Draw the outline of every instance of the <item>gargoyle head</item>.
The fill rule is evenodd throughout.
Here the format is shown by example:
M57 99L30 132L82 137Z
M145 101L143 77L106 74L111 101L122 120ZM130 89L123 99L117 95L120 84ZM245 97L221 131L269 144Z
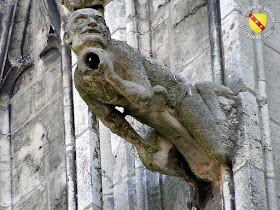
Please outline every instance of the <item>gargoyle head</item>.
M91 47L96 48L100 48L105 49L110 41L111 40L109 28L106 25L104 18L102 14L96 10L87 8L88 9L83 9L73 12L70 16L65 35L64 36L64 40L71 48L78 57L84 49Z

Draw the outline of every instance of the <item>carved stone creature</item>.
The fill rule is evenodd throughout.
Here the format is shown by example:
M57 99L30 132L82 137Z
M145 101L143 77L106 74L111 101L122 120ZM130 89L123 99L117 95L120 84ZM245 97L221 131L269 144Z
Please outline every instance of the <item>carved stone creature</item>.
M236 97L227 87L210 82L198 82L194 86L190 84L183 78L175 74L165 66L143 55L138 51L123 42L111 39L109 31L101 13L92 9L82 9L71 13L65 36L65 40L79 58L74 80L75 85L81 96L99 119L115 133L134 145L138 150L140 158L147 168L164 174L181 177L197 186L199 180L215 182L219 177L220 164L230 165L233 157L235 137L234 128ZM151 127L150 131L144 136L140 136L130 125L125 118L126 114L132 116L142 123ZM123 107L123 112L118 111L117 107Z

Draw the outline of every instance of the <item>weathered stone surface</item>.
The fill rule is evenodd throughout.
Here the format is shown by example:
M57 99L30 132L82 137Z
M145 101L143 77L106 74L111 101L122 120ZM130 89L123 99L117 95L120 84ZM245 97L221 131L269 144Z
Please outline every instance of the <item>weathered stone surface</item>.
M260 170L264 170L263 161L263 149L261 143L261 138L258 111L258 107L256 99L252 94L248 92L239 93L240 102L241 102L243 117L242 115L242 127L240 128L241 132L239 139L239 144L238 142L239 147L235 156L234 160L234 164L233 171L237 171L245 165L249 163L253 166Z
M210 54L210 50L208 49L207 48L205 53L204 53L184 68L183 68L182 72L180 72L180 76L181 76L187 79L190 83L194 83L200 80L212 80L212 73L210 68L211 66ZM178 71L181 71L181 70L178 69Z
M279 86L278 77L279 44L277 35L280 31L278 16L279 0L261 1L232 1L226 0L220 2L223 33L225 70L226 81L236 94L240 91L244 93L242 106L247 106L244 133L241 137L238 153L234 160L235 184L238 209L265 209L266 198L259 195L270 195L273 189L274 181L271 166L266 165L266 161L262 150L267 151L273 150L276 175L278 199L280 204L279 163L279 110ZM42 8L50 1L41 1L31 6L32 16L32 24L36 25L36 33L31 38L27 34L24 42L21 46L22 34L18 35L19 31L23 29L22 24L14 34L20 38L15 38L11 49L15 52L22 50L26 53L34 52L35 64L20 75L14 88L11 111L12 115L11 121L13 130L11 141L13 149L17 149L12 162L17 168L23 160L18 157L19 151L32 149L32 138L29 143L30 133L35 133L36 123L41 123L47 132L47 138L42 148L35 156L40 157L43 149L43 159L37 158L44 163L39 170L43 175L39 183L37 179L32 180L33 174L27 181L38 183L33 190L29 195L20 198L18 203L11 207L10 183L9 158L9 144L10 140L7 135L9 126L7 110L0 108L0 154L0 209L66 209L63 193L65 189L65 178L63 163L64 159L63 134L64 126L61 103L62 99L59 95L61 91L60 78L55 76L60 74L61 51L55 49L51 50L41 58L37 59L47 43L46 38L50 28L49 12ZM149 43L153 45L153 57L159 60L167 66L171 67L192 82L202 79L211 80L210 46L207 42L208 17L206 7L202 7L203 14L199 15L198 7L204 1L161 0L145 1L133 1L136 16L132 20L130 33L137 38L138 47L141 51L149 49ZM139 164L135 172L131 169L134 165L130 154L125 158L121 156L128 151L121 148L126 146L114 138L114 154L120 160L125 162L117 165L115 170L115 180L114 195L108 194L103 197L108 205L104 205L104 209L113 209L115 199L118 208L122 209L140 207L155 209L163 207L168 208L184 209L190 205L187 201L190 195L190 191L181 188L184 184L174 178L164 178L159 184L157 178L150 178ZM268 38L264 40L264 64L266 75L258 75L262 67L259 60L256 60L255 43L245 37L238 24L241 12L250 6L257 3L267 6L276 14L276 27L273 34ZM122 19L126 12L115 7L107 13L118 13L107 20L112 23L113 38L125 41L126 37L125 20ZM88 110L85 104L77 104L75 116L77 138L87 130L89 125ZM268 102L269 107L270 127L262 127L262 116L258 114ZM14 170L22 177L20 170L27 175L35 169L27 165L33 161L37 163L36 158L28 158L22 166ZM263 133L271 135L272 148L262 144L267 139L262 139ZM14 2L1 0L0 5L0 20L7 8L5 4ZM21 10L17 19L27 20L25 13ZM19 6L26 8L29 1L19 1ZM91 202L85 208L94 209L100 208ZM265 93L258 94L258 90L267 88L267 99ZM114 0L115 5L122 5L123 1ZM197 36L189 38L195 30ZM120 171L126 178L116 175ZM26 26L26 31L28 34L31 26ZM178 22L176 31L172 26ZM138 205L139 201L147 202L142 205ZM42 146L39 138L38 148ZM137 173L142 174L142 177L137 177ZM24 172L23 167L30 171ZM50 69L56 69L51 74ZM259 96L256 101L254 95ZM0 25L0 34L3 27ZM52 103L55 97L58 100ZM31 41L36 45L30 45ZM142 18L148 16L147 20ZM37 15L39 10L41 15ZM138 187L143 187L137 191ZM73 66L75 61L73 57Z
M34 67L33 66L29 68L24 70L24 71L18 78L14 86L13 91L13 95L16 95L20 90L24 90L24 88L28 86L29 84L30 86L30 84L33 79L35 71Z
M125 29L126 25L125 7L124 0L117 0L110 2L111 3L106 6L105 15L105 19L108 24L108 26L110 29L111 34L114 34L117 30L124 29ZM112 15L107 15L107 14L111 14Z
M243 11L251 6L250 2L246 0L241 0L239 1L222 1L220 2L220 6L221 10L220 11L221 15L221 19L223 19L231 13L231 12L236 11L243 12Z
M65 151L65 147L63 143L59 144L54 150L49 152L46 157L45 159L46 171L45 173L47 176L52 174L56 172L56 171L65 170L65 154L61 152L64 151ZM61 176L65 176L65 174L60 174Z
M0 151L1 154L0 159L0 209L3 208L9 207L11 204L11 192L10 194L11 185L10 158L10 145L9 141L10 141L7 135L0 135L0 142L1 140Z
M190 209L197 206L192 206L192 197L193 195L191 194L192 190L190 186L186 184L183 180L177 179L173 177L164 176L163 181L164 185L163 186L163 195L164 195L163 199L163 203L164 209L183 209L181 208Z
M1 119L0 124L0 135L5 135L9 133L9 123L6 122L9 122L9 110L7 106L0 106L0 115Z
M61 170L56 170L56 171L50 179L48 189L48 197L50 205L49 209L57 209L66 210L68 209L67 204L67 187L66 182L67 178L66 176L64 163L60 169Z
M48 196L47 187L45 186L40 186L33 191L25 200L23 200L14 206L15 209L35 209L33 210L47 209L48 207Z
M274 68L280 65L280 53L279 53L268 47L265 47L264 50L265 50L264 54L266 69L266 77L267 83L266 81L267 87L266 85L267 91L267 99L270 112L270 117L277 122L280 123L280 115L279 111L280 103L280 98L277 96L279 95L280 83L276 82L275 83L275 78L279 78L280 72L279 68Z
M209 30L208 21L201 21L207 18L207 9L206 5L201 7L197 12L185 19L178 23L173 25L174 29L174 70L178 73L184 70L186 66L191 64L194 60L198 58L203 54L210 49L209 34ZM208 75L212 73L209 65L207 69L200 69L200 71L209 72ZM210 63L210 56L204 60Z
M231 89L235 94L241 91L245 91L248 89L255 92L255 56L252 52L253 46L253 41L245 36L245 35L241 29L241 22L242 16L240 12L234 11L228 16L222 20L221 26L224 51L225 61L224 59L225 67L225 82Z
M17 128L22 124L27 121L29 117L31 114L31 103L32 95L31 88L29 88L23 93L14 97L13 98L11 104L12 108L11 109L11 130L13 131ZM21 113L20 115L18 114Z
M75 135L78 137L82 134L88 129L89 125L89 112L88 108L86 104L79 96L77 90L74 90L74 111L75 119L74 117L75 123L76 125L80 125L75 127Z
M10 44L9 49L5 58L7 67L5 70L11 70L12 74L20 74L16 80L10 97L10 114L8 111L8 106L1 107L6 102L1 100L0 119L0 140L1 138L0 179L1 190L0 195L0 209L59 209L63 205L67 210L67 195L65 194L66 184L65 152L64 141L64 120L62 106L62 89L60 43L56 41L56 45L52 45L49 41L51 31L49 15L54 13L54 11L46 11L46 2L35 2L27 0L18 2L14 8L15 16L15 20L10 20L14 25L11 35L10 40L5 40ZM1 4L13 5L14 1L1 1ZM41 55L42 50L49 48ZM4 55L2 51L3 44L1 47L1 55ZM52 174L54 179L59 178L55 181L52 181ZM64 177L64 181L61 181L60 176ZM62 188L65 193L60 193ZM37 16L39 10L41 15ZM17 68L12 69L15 65ZM8 130L10 125L11 131ZM9 133L10 136L4 135Z
M279 140L280 132L280 124L278 124L274 123L276 122L270 121L271 127L271 134L272 148L274 156L275 172L275 176L276 187L278 198L278 206L280 203L280 199L279 194L280 196L280 144Z
M274 24L273 22L274 28L272 34L268 37L263 40L265 44L276 50L279 54L280 52L280 44L277 39L278 35L280 32L280 12L278 8L280 8L280 4L279 1L277 1L263 0L262 2L264 6L268 7L268 8L272 13L272 14L274 17L276 22ZM267 28L271 29L272 24L272 20L269 13L267 13L267 15L268 21L267 19L268 24Z
M1 143L0 148L1 154L0 159L0 163L4 163L4 165L8 164L6 165L8 166L3 166L3 170L5 167L7 170L9 164L10 158L10 142L9 137L8 135L4 135L0 134L0 139Z
M181 22L183 21L187 21L189 23L187 24L192 26L196 25L188 21L192 21L192 19L194 19L189 16L195 15L195 17L197 12L198 14L198 10L199 10L206 7L206 1L204 0L188 0L184 1L178 0L174 0L176 1L171 1L171 9L172 7L171 14L171 23L173 26L177 25ZM201 27L202 21L203 23L204 18L202 17L198 19L200 20L199 24L199 28L200 26L202 30L205 27ZM205 13L205 20L208 18ZM209 21L205 21L207 25L207 23Z
M235 197L236 209L239 210L263 209L267 209L267 207L266 198L264 172L257 169L253 166L250 164L248 164L242 168L234 174L234 182L239 184L235 186Z
M169 22L169 11L167 10L163 10L157 14L154 20L151 25L152 43L152 51L154 58L161 62L166 66L171 67L171 63L170 56L171 58L170 45L170 39Z
M76 139L77 168L77 180L78 192L79 208L84 209L92 203L100 208L102 207L101 200L102 191L101 186L101 177L100 158L98 142L98 138L95 132L91 130L86 130L80 137Z

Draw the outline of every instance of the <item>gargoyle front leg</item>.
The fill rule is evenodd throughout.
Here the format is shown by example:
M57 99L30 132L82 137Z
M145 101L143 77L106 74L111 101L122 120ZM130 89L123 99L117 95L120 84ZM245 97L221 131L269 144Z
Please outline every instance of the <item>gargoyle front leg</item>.
M162 103L161 107L165 104L167 96L167 92L165 88L159 85L153 87L146 76L144 66L139 67L140 69L134 71L134 68L128 70L136 75L137 81L130 80L126 80L121 77L117 74L112 61L113 60L112 56L107 56L109 57L104 57L104 62L101 63L100 67L103 67L106 79L111 85L115 87L115 89L125 97L133 104L137 107L142 108L147 108L151 106L151 102L154 101L154 97L156 94L156 98L161 98Z
M109 65L107 69L107 71L105 71L105 76L108 82L115 87L115 89L128 99L131 103L139 107L143 108L147 106L151 100L153 96L153 92L151 88L151 84L149 83L147 79L145 80L146 84L145 87L136 83L136 82L125 80L115 73L114 68L113 66ZM139 77L144 76L143 74Z
M205 81L200 81L196 83L195 82L194 86L197 91L204 101L208 107L211 113L217 120L221 125L228 126L229 121L228 120L227 115L224 110L223 111L219 101L219 97L224 97L222 98L226 99L229 104L229 105L233 105L236 102L237 98L230 89L222 85L217 84L213 82Z
M103 124L107 126L111 131L135 146L138 149L149 151L157 151L159 148L155 145L151 144L143 139L131 126L127 121L124 114L115 109L115 107L111 105L105 104L93 98L88 94L84 91L84 90L79 84L75 84L77 89L79 92L84 101L88 104L89 108L94 112L103 123Z
M236 139L235 138L235 124L237 120L236 117L235 109L237 98L229 88L225 86L217 84L213 82L205 81L198 81L194 86L196 90L199 94L203 100L203 101L209 109L210 113L209 114L213 117L214 121L212 123L213 129L216 128L216 136L221 138L214 144L212 144L215 151L219 153L218 151L225 151L230 160L232 159L234 151L233 152ZM217 148L224 148L221 150Z

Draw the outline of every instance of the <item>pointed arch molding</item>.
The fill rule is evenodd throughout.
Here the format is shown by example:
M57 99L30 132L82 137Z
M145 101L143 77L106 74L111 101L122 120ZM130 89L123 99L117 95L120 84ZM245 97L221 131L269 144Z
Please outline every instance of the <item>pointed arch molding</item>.
M0 65L1 69L0 92L9 95L16 79L23 71L23 70L32 65L33 61L25 55L24 50L24 41L28 35L30 35L27 31L28 24L30 20L30 16L31 0L26 1L23 3L21 3L17 0L9 1L4 8L7 12L3 16L2 22L3 28L1 35L0 50Z
M23 71L34 64L34 57L32 45L33 36L32 27L32 9L31 9L34 4L42 4L41 6L45 11L49 13L50 21L50 26L54 30L48 34L46 46L45 47L39 56L39 58L52 48L57 48L59 51L60 41L59 35L60 33L60 14L53 0L46 0L39 3L32 0L18 1L20 0L9 0L3 7L5 12L2 16L1 25L2 23L2 30L0 29L1 38L0 43L0 94L10 95L16 80Z

